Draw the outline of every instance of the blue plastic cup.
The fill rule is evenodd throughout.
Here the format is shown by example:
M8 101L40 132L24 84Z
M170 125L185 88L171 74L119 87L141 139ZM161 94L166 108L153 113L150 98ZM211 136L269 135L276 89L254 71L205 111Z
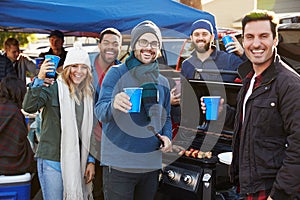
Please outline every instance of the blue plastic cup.
M27 126L29 122L29 116L25 116L25 122Z
M59 60L60 62L60 57L59 57L55 55L45 55L45 59L52 59L49 61L54 63L53 70L52 72L47 72L46 75L47 78L54 78L56 73L56 70L58 66Z
M40 65L44 60L44 58L39 57L35 59L36 63L36 69L40 69Z
M235 41L230 37L232 36L229 35L227 35L223 37L222 40L225 47L228 43L233 42Z
M131 88L124 88L124 92L130 97L130 101L132 104L132 106L130 110L128 111L129 113L140 112L141 102L142 92L143 88L133 87Z
M203 96L203 100L206 106L206 120L217 120L218 118L218 114L220 99L222 97L218 96Z

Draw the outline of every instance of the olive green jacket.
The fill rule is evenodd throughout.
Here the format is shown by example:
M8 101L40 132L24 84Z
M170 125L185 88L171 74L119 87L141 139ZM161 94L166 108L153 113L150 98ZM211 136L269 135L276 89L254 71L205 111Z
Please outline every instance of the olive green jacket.
M23 103L23 107L24 111L30 113L34 113L42 109L42 121L41 134L39 144L36 153L35 157L55 161L60 161L60 147L61 135L60 112L60 108L58 94L58 86L56 82L48 87L43 86L41 87L32 87L34 88L29 87L29 89L25 96Z

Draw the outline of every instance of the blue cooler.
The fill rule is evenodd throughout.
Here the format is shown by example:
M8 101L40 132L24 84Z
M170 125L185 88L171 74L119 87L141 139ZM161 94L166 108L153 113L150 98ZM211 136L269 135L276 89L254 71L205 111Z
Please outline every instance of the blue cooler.
M23 175L16 175L8 176L0 175L0 200L30 200L31 181L31 177L30 173L27 173Z

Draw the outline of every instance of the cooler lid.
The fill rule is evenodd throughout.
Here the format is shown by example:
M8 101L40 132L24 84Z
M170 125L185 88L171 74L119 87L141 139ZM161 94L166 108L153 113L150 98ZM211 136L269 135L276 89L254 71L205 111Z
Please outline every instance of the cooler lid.
M27 182L31 180L31 176L30 173L25 173L27 174L19 175L9 175L11 176L0 175L0 184L14 183L23 182Z

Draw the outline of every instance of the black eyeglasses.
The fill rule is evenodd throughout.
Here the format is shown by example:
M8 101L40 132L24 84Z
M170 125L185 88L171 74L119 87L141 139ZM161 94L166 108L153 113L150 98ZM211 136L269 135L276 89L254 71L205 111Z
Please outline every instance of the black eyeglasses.
M147 47L150 43L150 47L153 48L158 48L159 46L159 45L158 41L154 41L150 42L144 39L142 39L138 40L138 42L139 46L143 47Z

